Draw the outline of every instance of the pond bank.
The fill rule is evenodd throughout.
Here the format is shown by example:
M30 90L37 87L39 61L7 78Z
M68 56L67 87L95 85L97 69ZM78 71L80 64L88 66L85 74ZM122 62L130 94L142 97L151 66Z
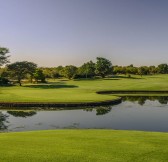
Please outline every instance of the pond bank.
M105 91L98 91L95 93L100 94L167 94L168 96L168 91L166 90L167 91L163 90L109 90Z
M6 108L13 107L30 107L34 108L39 107L45 107L49 108L56 107L79 107L96 106L113 105L118 104L122 102L122 98L120 97L119 97L116 99L103 101L95 102L89 102L73 103L63 103L47 102L49 103L45 102L0 102L0 108L3 108L3 110L6 106Z

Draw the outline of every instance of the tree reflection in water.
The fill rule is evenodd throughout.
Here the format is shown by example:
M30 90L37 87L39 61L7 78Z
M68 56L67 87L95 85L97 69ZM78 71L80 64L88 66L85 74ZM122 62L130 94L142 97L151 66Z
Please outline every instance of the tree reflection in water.
M144 105L147 100L153 101L157 101L161 104L167 104L168 102L168 96L125 96L127 97L122 97L123 102L124 101L128 101L135 102L137 101L140 105Z
M96 109L96 113L97 111L96 115L103 115L109 113L111 111L112 107L108 106L110 107L101 107Z
M104 107L90 108L84 109L84 111L88 111L93 112L91 111L96 110L96 115L104 115L110 112L112 108L111 106L105 107L104 105Z
M7 113L15 117L24 117L22 118L30 117L36 114L36 112L34 111L7 111Z
M1 111L0 113L0 131L3 130L3 131L7 129L9 127L5 124L8 123L7 118L8 116L7 115L2 113Z

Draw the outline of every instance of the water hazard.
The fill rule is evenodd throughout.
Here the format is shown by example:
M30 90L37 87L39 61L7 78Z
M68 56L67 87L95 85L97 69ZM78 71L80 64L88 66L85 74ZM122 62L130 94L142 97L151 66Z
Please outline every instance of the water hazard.
M129 130L136 130L153 131L168 132L168 97L124 97L122 103L117 105L111 106L79 108L78 109L66 110L65 109L48 111L50 110L44 111L34 111L30 110L24 111L14 111L8 110L10 111L2 110L0 112L0 131L23 131L36 130L59 129L106 129Z

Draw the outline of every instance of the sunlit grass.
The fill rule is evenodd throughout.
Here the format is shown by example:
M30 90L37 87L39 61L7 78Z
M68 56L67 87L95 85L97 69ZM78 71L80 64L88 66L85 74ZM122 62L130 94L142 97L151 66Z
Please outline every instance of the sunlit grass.
M133 162L163 162L167 161L168 157L168 133L137 132L139 131L125 131L103 130L55 130L53 131L39 131L33 132L11 133L1 133L0 136L0 154L1 152L0 161L3 162L43 162L94 162Z
M64 102L62 103L69 102L89 102L109 100L115 99L116 97L112 95L102 95L96 94L96 91L105 90L168 90L168 75L154 75L152 76L143 76L142 78L139 76L134 76L134 79L128 78L116 78L88 80L49 80L49 84L34 85L36 84L25 84L24 83L22 87L17 86L9 87L0 87L0 101L7 102L14 102L12 101L19 102Z

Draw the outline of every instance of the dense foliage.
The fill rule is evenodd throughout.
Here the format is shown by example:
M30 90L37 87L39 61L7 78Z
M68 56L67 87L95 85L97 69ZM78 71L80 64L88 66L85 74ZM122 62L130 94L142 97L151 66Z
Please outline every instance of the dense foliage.
M1 66L9 62L9 58L8 60L9 56L6 55L9 53L9 49L2 47L0 47L0 66Z
M33 77L33 73L34 73L37 67L37 65L31 62L24 61L22 62L16 62L9 65L8 66L8 70L12 73L10 73L13 78L17 79L18 82L21 87L21 80L25 78L26 76L26 74L31 74L29 75Z
M157 66L144 66L136 67L132 64L128 66L112 66L112 65L111 61L105 58L101 57L97 57L95 62L91 61L87 62L82 65L78 67L72 65L53 67L37 67L36 63L26 61L18 62L13 63L6 66L7 67L0 68L0 85L4 85L9 83L9 80L16 81L21 85L21 81L25 79L30 81L31 83L34 82L41 82L45 83L46 82L46 78L50 78L55 79L64 77L68 79L87 78L101 77L103 78L114 75L119 75L121 74L128 75L128 77L131 77L131 75L138 75L142 76L145 75L164 74L168 74L168 64L164 63ZM8 63L9 63L9 55L8 57L9 49L0 47L0 66L4 65Z

